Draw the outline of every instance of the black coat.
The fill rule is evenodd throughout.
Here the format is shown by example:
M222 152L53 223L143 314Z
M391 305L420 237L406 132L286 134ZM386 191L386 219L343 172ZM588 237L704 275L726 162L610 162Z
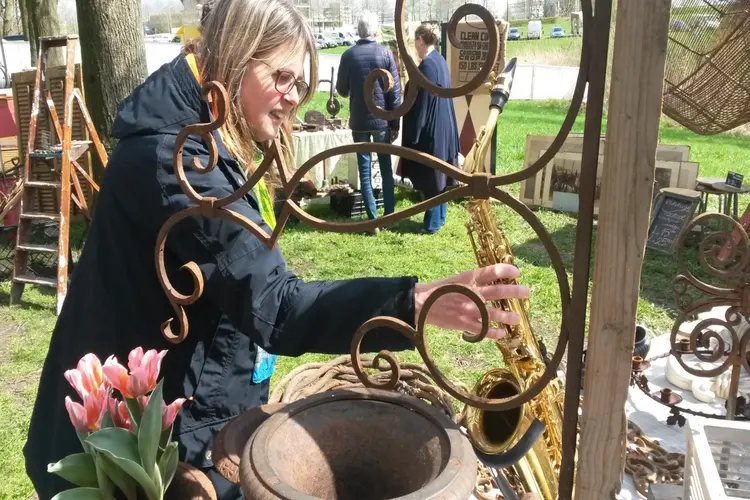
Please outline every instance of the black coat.
M385 69L392 74L394 81L394 86L391 92L384 92L385 81L381 78L376 81L374 88L374 101L376 105L387 110L393 110L401 104L401 88L398 70L391 50L387 47L378 43L373 39L360 39L354 46L346 50L341 57L337 75L336 90L341 96L350 98L349 105L350 109L349 128L354 131L370 131L388 129L399 130L399 119L388 122L377 117L370 112L365 101L364 90L365 80L372 70L379 69Z
M415 103L403 118L402 135L402 146L426 153L454 165L460 149L458 128L452 99L433 96L423 89L420 89ZM416 189L425 192L430 197L446 188L446 175L429 167L413 161L402 159L401 169L402 177L409 178ZM451 87L450 76L446 61L438 51L434 50L419 64L419 69L430 81L444 88ZM409 82L407 87L413 83Z
M304 282L288 270L278 244L272 251L241 226L212 218L193 217L178 224L167 237L166 267L174 285L185 294L192 290L187 273L178 271L181 265L194 260L200 267L206 282L202 299L186 309L191 326L186 340L178 345L169 344L161 335L160 324L175 315L157 278L154 256L157 233L168 217L193 204L179 187L171 162L176 136L185 125L209 121L209 112L183 55L156 71L121 104L112 134L120 140L109 160L95 213L82 254L70 280L68 294L53 332L24 449L27 472L42 500L72 486L46 471L48 464L82 450L64 406L65 395L79 399L62 375L90 351L102 360L113 353L122 364L133 347L169 349L161 367L167 403L178 397L192 397L178 415L173 436L179 440L180 459L208 471L212 466L209 453L213 438L223 425L244 411L268 401L268 381L253 385L252 374L257 345L278 355L295 356L308 352L348 353L353 332L371 316L390 315L414 324L414 278L365 278L342 281ZM197 174L188 166L195 157L207 164L207 148L198 136L190 136L184 147L184 163L191 185L202 195L225 197L242 183L240 169L214 132L220 151L219 166L208 175ZM386 328L366 335L364 351L401 350L413 347L404 337ZM270 232L260 215L256 199L250 193L230 207ZM227 492L222 498L235 498Z

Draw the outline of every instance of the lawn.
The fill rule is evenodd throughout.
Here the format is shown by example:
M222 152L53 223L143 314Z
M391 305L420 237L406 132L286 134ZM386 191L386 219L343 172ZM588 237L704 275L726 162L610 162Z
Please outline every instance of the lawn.
M516 20L510 21L510 27L519 28L521 40L507 40L506 45L507 58L517 57L519 64L531 64L569 66L578 66L580 62L580 54L582 46L582 36L571 36L570 17L562 17L558 18L542 18L543 33L540 40L527 40L528 26L528 20ZM549 37L554 26L561 26L567 37L553 39Z
M462 203L449 204L447 226L434 236L416 235L415 231L421 224L421 215L405 221L375 237L352 234L343 235L315 231L301 225L287 229L280 242L290 267L307 280L332 280L363 276L391 276L414 275L425 282L477 267L465 229L466 213ZM21 453L35 392L35 384L46 353L49 336L55 321L53 292L27 287L22 307L6 307L10 283L0 283L0 418L0 467L6 478L0 485L0 498L28 498L32 491L24 473ZM521 218L502 206L496 206L494 210L511 243L521 274L520 282L530 286L532 293L530 315L535 330L552 350L556 342L561 315L556 281L548 257L533 233ZM526 134L554 134L562 123L567 103L510 101L498 124L497 168L499 172L511 172L522 168ZM671 281L679 271L673 257L647 250L642 277L642 290L637 317L657 334L664 334L671 328L675 315ZM728 169L735 169L747 159L749 138L726 134L703 138L663 121L660 133L662 143L691 144L691 160L700 162L700 175L725 176ZM474 345L461 341L459 333L433 330L428 335L432 354L446 375L470 384L485 370L501 362L491 342ZM550 233L571 277L575 239L576 219L572 215L542 210L535 212ZM306 355L299 358L281 358L273 382L277 381L298 364L326 359L327 356ZM321 218L338 219L325 205L308 209ZM398 209L414 203L412 194L404 191L398 194ZM399 353L401 361L421 361L414 353ZM320 110L328 94L317 94L314 101ZM583 131L583 115L576 122L574 133ZM518 184L506 187L513 195L518 193ZM740 201L743 208L750 200L747 196Z
M338 47L331 48L319 49L319 52L325 54L330 54L339 55L343 54L346 50L350 48L350 46L336 46Z

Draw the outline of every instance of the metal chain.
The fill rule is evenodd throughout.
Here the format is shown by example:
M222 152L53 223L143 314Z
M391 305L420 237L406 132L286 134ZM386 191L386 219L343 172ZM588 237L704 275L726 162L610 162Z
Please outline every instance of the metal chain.
M722 419L726 419L726 416L718 413L708 413L679 406L680 405L669 405L665 403L658 397L651 394L647 381L642 373L631 372L631 384L641 389L643 393L658 403L663 405L671 409L672 416L667 419L667 425L674 425L675 422L681 427L685 424L685 417L679 414L684 413L705 418ZM742 414L737 414L734 420L750 420ZM651 359L659 359L667 356L662 355Z

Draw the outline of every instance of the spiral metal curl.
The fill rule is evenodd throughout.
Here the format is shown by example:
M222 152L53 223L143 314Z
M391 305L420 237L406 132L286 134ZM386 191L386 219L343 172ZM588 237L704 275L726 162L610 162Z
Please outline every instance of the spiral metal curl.
M452 200L469 197L480 199L494 198L514 210L533 228L550 256L560 289L562 321L557 348L543 375L522 393L508 399L489 399L479 398L452 384L440 371L430 356L424 329L428 311L440 296L450 293L462 294L474 302L482 318L482 331L477 335L464 335L465 341L478 342L485 337L489 323L487 308L481 298L470 288L454 284L442 286L434 291L423 308L416 329L396 318L379 317L368 320L356 333L352 343L353 366L363 385L392 390L398 383L401 367L392 352L382 351L375 358L375 362L387 362L391 369L391 378L382 384L371 381L363 371L359 350L363 336L373 328L388 327L412 340L438 384L454 397L468 405L490 410L509 410L532 400L555 376L568 344L570 293L567 274L560 255L543 225L530 209L499 187L534 176L545 166L563 145L579 112L588 79L590 44L584 36L579 75L569 109L561 127L547 152L527 168L513 173L495 176L484 173L470 174L432 156L404 147L378 143L358 143L333 148L312 156L289 179L279 139L271 141L263 162L241 187L224 198L204 197L194 190L187 179L182 156L184 144L190 134L199 134L209 147L209 163L204 166L194 159L189 165L198 174L208 174L218 163L218 152L213 134L226 120L229 107L229 97L220 82L209 82L203 86L204 99L210 96L217 105L217 116L210 122L187 126L177 137L174 158L175 171L181 188L196 205L171 216L164 224L157 238L155 257L159 280L178 318L179 332L173 333L170 318L162 326L162 332L167 341L181 343L188 334L188 322L184 307L197 301L203 293L204 283L200 269L194 261L181 266L192 276L194 290L188 295L178 292L168 279L164 259L167 235L176 224L189 216L211 217L238 224L249 231L269 248L274 248L291 215L309 227L336 233L364 232L400 221ZM326 158L357 152L373 152L393 155L423 164L459 181L459 186L408 208L375 220L346 223L331 223L312 216L291 199L295 187L307 172ZM398 0L396 6L396 39L411 81L402 105L395 110L386 111L374 105L373 87L377 78L385 78L389 90L394 85L391 73L376 70L368 76L365 86L367 107L377 116L389 120L404 116L414 103L420 87L440 97L451 98L468 94L485 84L494 66L499 48L499 34L491 13L479 5L465 4L458 9L451 18L448 36L454 47L462 47L456 36L458 21L469 15L476 15L484 22L489 34L489 55L481 70L469 83L457 88L438 88L420 72L406 50L404 38L405 1ZM285 201L273 232L269 234L250 220L229 208L232 203L244 197L272 167L278 170ZM583 2L584 32L589 33L593 21L591 5Z
M670 337L671 353L688 373L702 377L713 377L742 366L750 372L750 364L747 353L750 335L746 334L740 339L737 329L743 318L750 319L750 238L741 224L725 214L705 213L694 218L681 234L677 244L676 258L682 272L673 281L677 305L682 312L674 323ZM694 226L707 227L707 222L712 219L730 223L732 228L726 232L716 232L706 235L699 245L698 252L699 263L709 276L719 279L725 286L715 286L698 279L688 268L685 261L686 240ZM691 352L701 361L712 363L721 362L719 366L706 370L687 365L683 360L678 338L679 327L693 316L718 306L728 306L724 319L710 318L697 322L689 336ZM718 332L708 329L712 326L719 326L729 331L730 346ZM697 351L697 346L709 340L713 345L708 352ZM689 285L702 294L700 298L692 299L688 296Z

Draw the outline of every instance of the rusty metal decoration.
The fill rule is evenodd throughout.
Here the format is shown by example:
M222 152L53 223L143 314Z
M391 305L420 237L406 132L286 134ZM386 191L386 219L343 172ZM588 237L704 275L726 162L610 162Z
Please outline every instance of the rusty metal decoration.
M169 342L178 343L187 338L189 327L185 307L197 301L203 294L204 280L195 261L182 266L193 278L193 291L188 294L178 293L167 276L164 258L166 239L171 229L183 219L196 216L217 218L241 225L271 249L276 243L292 215L301 223L319 230L341 233L362 232L389 225L449 201L472 197L476 199L495 199L510 207L532 227L551 258L561 295L562 323L557 347L542 377L524 392L508 399L484 399L467 393L444 377L430 355L424 328L430 307L444 294L460 293L475 303L482 319L482 331L476 335L464 334L464 341L478 342L485 338L489 325L489 316L483 300L469 287L451 283L435 290L422 308L416 329L396 318L381 317L373 318L360 327L353 339L351 352L354 367L364 386L388 389L398 383L400 372L398 360L392 353L383 350L375 358L390 365L392 376L385 384L368 379L362 367L359 346L364 335L373 328L389 327L412 340L439 386L465 404L488 410L506 410L519 407L539 394L554 376L568 347L563 433L563 452L558 498L567 499L572 497L580 399L581 374L593 226L594 190L599 150L612 0L582 1L584 34L578 78L568 112L551 146L528 168L504 175L470 174L436 158L404 147L377 143L358 143L329 149L310 158L290 178L279 139L272 141L262 162L244 184L225 198L203 197L190 186L185 174L182 148L188 135L199 134L208 146L209 162L205 167L196 160L189 166L202 175L213 170L218 162L218 149L212 134L225 122L229 108L227 92L219 82L209 82L203 87L204 97L217 103L217 115L211 122L186 126L177 137L173 161L181 188L196 205L171 216L163 225L157 237L155 259L159 280L176 314L179 325L178 332L172 331L172 317L162 324L162 333ZM326 158L355 152L373 152L393 155L412 160L437 170L459 181L457 187L405 209L374 220L346 223L332 223L314 217L304 211L291 198L297 184L309 170ZM584 134L583 157L572 294L563 262L548 232L531 210L501 187L534 176L553 158L569 134L580 110L587 84L588 96ZM464 4L455 11L448 26L449 41L460 50L461 44L456 35L458 21L471 14L480 18L489 34L489 52L480 72L468 83L456 88L437 87L421 73L406 49L404 38L405 1L397 0L395 10L396 40L411 82L401 105L395 110L386 111L374 105L373 88L378 78L385 78L387 92L394 83L389 73L376 69L366 78L365 93L368 109L379 117L390 121L404 116L413 105L420 88L444 98L453 98L468 94L487 83L498 54L499 37L493 15L478 4ZM277 168L285 201L273 232L269 234L250 220L231 210L230 205L247 194L270 168Z
M682 367L690 374L701 377L714 377L731 370L726 419L735 420L737 406L736 396L742 367L750 372L750 361L748 357L748 344L750 337L747 333L740 338L737 328L743 320L750 321L750 238L743 225L726 215L715 213L704 213L693 219L681 234L677 244L676 258L682 271L673 281L677 308L682 312L677 318L671 332L671 353ZM711 277L721 282L725 286L715 286L696 277L686 265L685 258L686 241L694 227L706 228L712 219L732 225L730 231L708 233L698 247L698 259L703 270ZM678 336L680 326L699 313L707 311L718 306L728 306L724 319L713 318L702 320L695 325L689 336L689 350L701 361L711 363L722 362L717 367L704 370L689 366L682 358L684 343ZM729 347L720 334L707 328L711 326L720 326L727 330L731 338ZM697 290L703 295L697 299L691 299L688 294L689 286ZM715 341L713 348L700 350L699 346L711 340Z

